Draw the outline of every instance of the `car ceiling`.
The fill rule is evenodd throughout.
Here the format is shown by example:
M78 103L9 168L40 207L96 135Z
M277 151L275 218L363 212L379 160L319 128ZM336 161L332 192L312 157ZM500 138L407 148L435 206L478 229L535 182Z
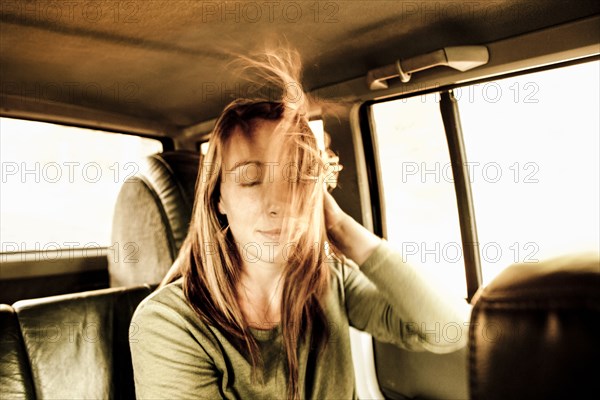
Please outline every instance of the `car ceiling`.
M3 1L0 28L1 94L76 105L148 120L181 128L214 118L231 98L244 92L244 84L229 71L228 64L237 54L245 54L285 40L300 52L305 68L303 79L306 89L311 90L365 75L368 70L394 61L447 46L486 43L596 14L600 8L599 1L529 0L512 0L488 2L428 1L272 1L256 2L158 1L83 2L75 1Z

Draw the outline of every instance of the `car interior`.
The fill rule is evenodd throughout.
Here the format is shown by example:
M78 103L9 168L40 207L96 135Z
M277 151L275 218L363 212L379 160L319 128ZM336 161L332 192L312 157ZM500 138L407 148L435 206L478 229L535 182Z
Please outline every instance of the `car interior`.
M400 249L406 258L473 305L467 348L448 354L412 352L375 340L364 332L351 329L357 395L360 399L507 399L594 398L600 393L600 289L599 145L600 132L600 1L500 0L491 2L423 1L301 1L281 2L165 0L73 1L51 0L3 0L0 5L0 158L2 180L0 194L0 386L3 399L135 399L129 342L136 340L136 328L129 323L138 304L155 289L174 264L189 227L197 181L214 123L226 104L254 90L230 68L234 59L275 46L289 45L303 57L303 88L317 101L308 116L315 134L327 135L343 167L332 195L350 216ZM454 326L426 327L429 335L454 335Z

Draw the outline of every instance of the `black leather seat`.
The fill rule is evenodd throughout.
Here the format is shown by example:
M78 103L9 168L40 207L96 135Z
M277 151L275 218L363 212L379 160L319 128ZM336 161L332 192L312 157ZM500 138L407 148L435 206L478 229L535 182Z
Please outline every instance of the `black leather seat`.
M187 233L193 205L194 191L200 160L198 152L174 151L148 157L140 173L123 185L114 211L112 243L118 251L109 253L109 271L112 285L121 287L16 302L13 306L0 305L0 378L2 398L87 399L133 399L135 395L129 345L129 340L136 340L135 326L130 327L131 317L140 301L150 294L154 285L138 286L142 283L158 283L170 268Z
M112 243L119 252L109 253L110 286L131 286L145 283L154 284L160 282L173 263L187 233L194 200L194 192L200 161L200 154L189 151L173 151L154 155L146 158L146 164L135 177L124 183L118 196L113 217Z
M598 398L600 391L600 258L596 255L565 257L541 263L513 265L505 270L489 285L481 291L475 302L471 319L469 348L470 354L470 394L472 399L573 399Z
M1 391L0 398L5 399L29 399L34 398L34 393L28 357L26 353L17 318L14 309L8 305L2 304L0 307L0 389Z
M11 332L11 347L18 349L18 345L12 343L18 339L28 355L27 363L18 355L5 351L5 343L2 344L2 389L4 394L5 380L11 393L26 393L25 398L34 398L30 392L35 392L35 398L52 399L133 399L135 395L129 345L129 340L136 340L135 327L129 328L131 317L140 301L151 293L151 287L147 285L131 288L115 288L29 300L18 301L13 306L18 319L19 331L15 332L15 319L6 312L2 311L3 329ZM10 366L4 360L4 354L10 355ZM26 365L31 371L22 372L22 365ZM13 376L5 378L5 371ZM11 321L5 325L4 319Z

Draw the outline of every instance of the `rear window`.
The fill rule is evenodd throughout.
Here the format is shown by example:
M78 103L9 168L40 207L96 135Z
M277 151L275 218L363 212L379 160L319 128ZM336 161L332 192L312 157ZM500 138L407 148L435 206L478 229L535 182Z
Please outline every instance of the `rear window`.
M158 140L46 123L6 118L0 118L0 160L1 168L0 217L1 252L49 251L64 248L82 248L110 246L113 210L119 190L127 180L138 172L144 157L162 151L162 143Z

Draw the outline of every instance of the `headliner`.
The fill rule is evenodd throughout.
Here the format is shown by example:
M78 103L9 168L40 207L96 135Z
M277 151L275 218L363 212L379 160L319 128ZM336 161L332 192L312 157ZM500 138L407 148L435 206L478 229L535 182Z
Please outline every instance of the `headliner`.
M263 49L265 44L284 38L302 54L305 70L303 78L306 88L311 90L364 75L369 69L391 63L395 60L453 45L482 44L596 14L600 9L600 2L589 0L570 2L562 0L506 0L491 2L430 1L275 1L239 2L205 1L109 1L104 3L81 1L7 1L1 2L0 46L1 70L1 93L83 106L180 127L186 127L215 117L231 97L244 92L239 82L226 68L234 54Z

